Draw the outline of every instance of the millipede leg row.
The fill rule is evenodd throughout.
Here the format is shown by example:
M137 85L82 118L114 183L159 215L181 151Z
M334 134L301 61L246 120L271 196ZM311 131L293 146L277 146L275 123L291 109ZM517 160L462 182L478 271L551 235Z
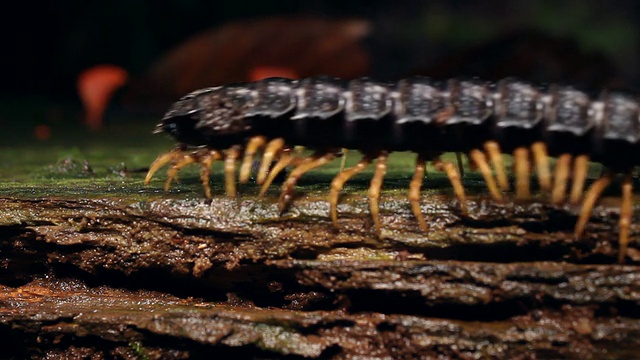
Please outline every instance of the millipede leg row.
M262 198L266 193L271 184L280 173L295 160L295 156L291 153L291 149L287 149L282 150L282 155L281 157L272 168L268 175L266 179L262 184L259 195Z
M491 172L491 169L489 164L484 153L483 154L481 150L475 149L470 152L470 159L474 162L476 167L481 173L484 178L490 194L495 201L502 202L502 195L497 186L494 178Z
M551 188L552 179L551 175L550 170L549 158L546 146L543 142L535 142L531 147L538 179L539 186L542 192L546 193L550 192Z
M235 179L236 161L240 155L240 146L234 146L226 151L224 162L225 188L227 196L231 198L236 198L236 184Z
M420 207L421 189L426 169L427 155L423 154L418 154L416 161L414 174L410 183L409 194L408 196L412 211L418 222L421 229L426 232L430 229L425 220ZM466 198L464 188L461 181L461 174L451 162L442 161L438 156L432 161L437 170L444 172L453 186L455 194L459 202L461 210L466 214Z
M554 181L551 196L551 202L555 204L560 204L564 201L564 197L566 192L566 187L569 176L570 169L571 155L569 154L562 154L557 160L555 168L554 177Z
M529 153L527 148L523 147L518 147L520 148L515 149L513 154L514 158L515 185L516 189L516 199L525 200L530 198L530 182L529 184L530 174Z
M418 154L416 161L414 174L410 183L409 194L408 196L412 211L417 220L420 227L424 232L428 231L429 227L424 218L420 207L421 189L425 173L427 158L425 154Z
M320 151L315 153L311 156L305 159L293 169L288 177L283 184L278 204L279 212L282 213L286 210L293 196L294 187L301 176L307 172L328 163L336 157L336 151Z
M380 192L385 174L387 170L388 153L386 151L380 153L377 158L375 166L375 171L371 181L368 194L370 211L374 224L375 231L378 236L382 236L379 212L379 204Z
M364 155L360 161L353 167L347 169L341 170L339 174L333 178L331 185L329 201L330 205L330 214L334 228L338 226L337 219L337 209L339 194L346 182L352 177L366 169L372 163L372 155Z
M242 164L240 168L239 183L246 183L249 179L251 172L253 164L253 160L257 151L266 145L266 137L262 136L257 136L250 138L244 151L244 156Z
M510 79L492 83L476 80L451 80L443 82L421 77L404 79L392 84L364 78L349 81L325 77L298 79L271 78L249 83L239 83L202 89L188 94L172 105L158 125L155 132L166 132L177 140L178 148L159 156L151 165L145 180L146 185L161 167L169 165L165 186L167 190L183 167L195 163L201 166L201 179L206 197L212 197L209 184L210 168L214 161L223 161L226 194L230 197L236 197L236 167L240 161L238 183L246 183L251 176L254 159L262 155L256 178L262 197L276 177L288 166L294 167L283 183L278 203L279 212L285 212L292 199L295 185L303 174L326 164L349 149L359 150L364 156L355 166L345 169L344 159L329 191L329 204L332 223L337 226L339 193L348 180L373 164L374 170L368 193L370 210L376 234L383 234L379 214L380 192L387 167L388 155L395 151L407 151L418 154L408 192L410 207L421 229L428 232L429 224L420 210L421 189L429 162L448 177L462 212L467 212L465 191L461 181L463 174L461 154L468 155L470 166L478 171L485 181L489 195L495 202L503 202L511 188L504 159L505 154L512 154L514 198L518 200L540 200L559 205L566 203L582 205L575 227L575 237L581 237L599 197L617 174L623 177L619 229L619 261L624 261L630 235L632 188L631 170L640 164L640 103L634 94L605 90L596 98L570 86L549 86L542 88L526 82ZM584 192L590 161L602 164L607 171ZM444 152L456 153L458 166L439 157ZM541 194L533 194L531 181L534 172ZM310 156L302 156L298 150L301 146L315 152Z
M576 204L580 201L583 194L584 188L588 173L588 164L589 160L588 156L584 155L580 155L575 158L574 162L573 175L572 174L573 180L569 200L570 204Z
M459 202L462 212L465 213L467 212L465 191L461 180L462 172L459 173L451 162L446 161L444 162L439 159L434 160L434 164L438 170L445 172L445 173L452 185L455 194Z
M211 171L211 167L214 161L219 160L223 158L222 154L216 150L210 150L203 154L200 158L201 170L200 177L205 193L205 197L209 199L212 197L211 191L209 183L210 175Z
M282 151L290 148L285 147L285 143L283 138L277 138L270 141L266 146L261 164L258 172L257 179L257 183L260 184L264 183L268 173L272 162L277 155Z
M507 177L506 171L504 165L501 151L499 146L497 142L493 141L489 141L484 144L484 148L488 156L491 163L494 167L496 174L497 183L501 191L509 191L509 183Z
M221 159L222 155L216 150L202 149L192 152L187 152L181 149L177 149L161 155L152 163L143 183L149 184L154 174L162 167L168 163L172 163L167 172L167 177L164 188L165 191L169 191L172 181L177 180L177 175L180 169L192 163L199 163L202 165L200 178L207 198L211 198L211 192L209 183L210 169L213 161Z
M630 174L626 174L622 186L622 202L620 211L619 226L619 243L620 249L618 255L618 260L621 264L624 260L629 241L629 233L631 224L632 212L632 191L633 187L632 184L632 178Z

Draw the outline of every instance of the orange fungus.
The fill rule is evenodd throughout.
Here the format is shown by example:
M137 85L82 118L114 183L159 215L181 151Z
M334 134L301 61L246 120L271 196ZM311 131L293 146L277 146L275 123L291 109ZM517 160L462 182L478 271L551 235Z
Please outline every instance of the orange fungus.
M113 65L103 64L94 66L85 70L78 76L77 83L77 89L84 108L85 115L84 122L91 130L97 130L102 127L103 117L107 107L114 92L128 81L128 73L123 68Z

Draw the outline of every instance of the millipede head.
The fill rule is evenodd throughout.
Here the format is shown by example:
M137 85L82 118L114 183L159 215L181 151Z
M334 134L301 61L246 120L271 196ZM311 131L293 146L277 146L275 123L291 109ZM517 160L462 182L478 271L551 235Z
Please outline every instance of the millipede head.
M191 144L200 144L205 141L201 133L195 129L199 119L201 109L195 97L201 94L213 91L213 88L206 88L187 94L171 105L161 120L156 126L154 133L166 132L180 142Z
M243 84L233 84L228 86L207 88L195 91L185 96L171 106L157 127L156 132L167 132L180 142L193 146L214 145L219 148L226 148L239 143L247 134L250 129L250 123L247 119L246 113L248 108L252 107L256 100L256 93L251 86Z

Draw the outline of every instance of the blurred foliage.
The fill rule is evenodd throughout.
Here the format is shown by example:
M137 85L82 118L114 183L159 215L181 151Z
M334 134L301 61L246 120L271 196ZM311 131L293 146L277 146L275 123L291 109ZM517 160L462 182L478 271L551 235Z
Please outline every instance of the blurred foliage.
M90 133L81 127L81 112L75 91L75 80L81 70L98 63L112 63L123 66L135 76L141 74L162 54L197 33L237 19L286 15L338 18L355 17L369 19L375 29L367 43L373 59L372 75L391 78L405 76L416 69L426 68L454 52L486 42L498 36L525 28L574 39L585 49L602 52L612 59L630 82L638 81L640 3L632 0L607 1L551 0L508 2L503 1L441 0L435 1L405 0L401 2L377 0L331 1L274 1L138 0L99 2L70 0L65 2L39 1L33 3L15 2L13 10L0 13L5 52L0 59L0 68L4 70L0 91L0 178L26 182L47 178L63 159L71 159L71 165L88 161L94 174L76 173L88 178L77 180L87 182L118 178L127 173L139 182L144 174L136 171L145 167L159 154L171 148L174 143L166 137L150 135L156 119L120 113L114 108L108 113L106 129L100 133ZM51 138L41 141L34 138L34 127L44 125L51 129ZM411 171L412 156L400 157L402 177ZM14 26L16 16L21 27Z
M40 1L34 3L15 3L16 9L2 13L7 18L1 22L6 37L2 68L9 69L0 86L0 93L8 95L41 93L51 97L72 98L75 94L74 81L80 70L99 63L112 63L123 66L134 75L144 72L155 59L193 34L238 19L281 15L331 17L360 17L372 20L375 30L369 43L372 54L376 57L373 75L402 76L412 69L426 67L451 52L486 41L498 35L525 28L573 38L586 49L601 51L613 59L628 77L637 80L639 72L635 61L638 57L640 4L632 0L607 1L550 0L507 2L503 1L442 0L436 1L406 0L401 2L386 0L322 1L318 0L300 1L289 0L275 1L138 0L99 2L70 0L62 2ZM15 14L26 14L18 31L12 20Z

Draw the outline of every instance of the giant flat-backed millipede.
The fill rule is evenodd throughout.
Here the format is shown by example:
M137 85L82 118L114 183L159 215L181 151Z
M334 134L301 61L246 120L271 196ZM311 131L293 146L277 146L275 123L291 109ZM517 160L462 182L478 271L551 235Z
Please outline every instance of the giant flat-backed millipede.
M369 190L370 210L379 235L378 203L388 155L391 151L411 151L419 154L408 194L412 210L422 229L429 229L420 211L420 192L426 161L431 161L448 175L462 209L466 211L464 187L454 164L438 159L443 152L465 152L484 177L491 197L499 202L509 185L501 153L511 153L514 157L515 195L518 200L530 198L530 151L541 191L556 205L564 202L570 177L569 203L583 203L575 229L576 236L581 236L596 201L616 174L622 174L622 201L619 224L619 261L623 261L628 243L632 209L632 168L640 163L640 104L635 98L625 93L604 91L596 100L584 92L565 86L552 86L542 89L525 82L507 79L494 84L477 80L454 80L439 82L426 78L411 78L392 84L376 82L367 78L348 81L319 77L299 80L273 78L251 83L241 83L203 89L190 93L174 103L158 125L157 132L168 132L179 142L176 149L158 157L151 166L146 178L146 184L160 167L171 162L165 187L169 188L179 169L191 163L202 164L201 178L206 196L211 197L209 183L210 167L213 161L223 159L227 196L235 197L235 163L243 157L238 181L247 182L255 154L264 147L263 158L257 177L263 195L273 179L282 169L298 160L282 187L279 206L283 212L291 200L294 185L304 173L331 161L342 148L358 149L364 156L354 167L341 171L332 182L330 200L332 222L336 225L338 195L344 183L375 160L376 166ZM589 161L601 162L607 169L583 196ZM291 151L298 145L315 150L313 155L299 160ZM553 176L549 164L549 156L558 157Z

